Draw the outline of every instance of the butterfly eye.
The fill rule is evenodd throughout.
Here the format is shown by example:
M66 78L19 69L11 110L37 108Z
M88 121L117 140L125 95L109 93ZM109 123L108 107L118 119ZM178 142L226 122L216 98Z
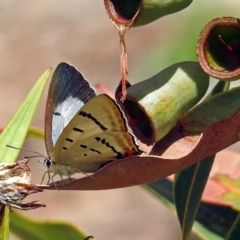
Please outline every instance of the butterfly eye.
M45 158L44 161L44 165L48 168L53 164L52 160L49 158Z

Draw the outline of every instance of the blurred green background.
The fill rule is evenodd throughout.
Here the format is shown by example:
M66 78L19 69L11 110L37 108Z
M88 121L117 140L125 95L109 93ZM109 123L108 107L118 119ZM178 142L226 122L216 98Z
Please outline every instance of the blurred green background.
M39 76L50 66L54 68L62 61L66 61L74 65L83 72L91 84L105 83L113 92L120 79L120 72L118 50L118 35L105 12L103 1L89 0L52 0L32 1L28 0L16 1L10 0L6 1L0 0L1 13L0 18L0 54L1 58L0 71L0 95L1 111L0 126L3 127L11 118ZM156 199L138 187L107 191L89 192L46 191L32 196L26 199L28 201L37 199L46 204L47 208L26 212L27 215L40 219L51 219L68 220L83 228L98 239L112 239L116 240L129 239L134 240L157 239L180 240L180 231L176 217ZM143 27L132 28L126 35L130 74L128 79L132 84L150 77L169 65L179 61L190 60L196 60L195 48L198 36L202 28L213 18L224 16L231 16L238 17L240 4L237 0L220 1L216 0L209 1L203 0L193 2L188 8L178 13L170 15ZM34 120L33 125L43 128L47 90L46 90ZM33 159L30 164L33 176L33 182L40 183L45 168ZM44 142L34 139L28 139L25 148L46 154ZM237 149L239 145L235 145L230 148ZM25 154L21 152L20 159Z

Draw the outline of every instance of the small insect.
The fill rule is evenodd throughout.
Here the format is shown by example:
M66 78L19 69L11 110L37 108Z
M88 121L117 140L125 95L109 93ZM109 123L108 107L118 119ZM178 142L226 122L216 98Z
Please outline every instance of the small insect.
M96 171L106 163L124 158L128 156L137 155L143 153L137 144L134 136L129 132L129 128L124 114L117 103L106 94L96 95L95 91L81 73L74 67L66 63L60 63L54 73L50 84L46 107L45 124L45 140L48 157L42 162L48 169L49 179L50 181L50 172L53 173L51 180L57 174L69 177L76 172L91 173Z

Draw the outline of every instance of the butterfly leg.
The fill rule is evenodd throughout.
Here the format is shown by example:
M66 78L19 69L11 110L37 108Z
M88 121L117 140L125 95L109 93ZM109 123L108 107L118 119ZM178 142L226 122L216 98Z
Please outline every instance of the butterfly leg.
M54 176L57 174L59 175L62 181L64 180L60 172L59 173L58 169L56 174L55 172Z
M48 169L47 171L45 171L42 179L41 184L43 183L46 173L48 174L48 179L47 186L50 182L50 179L51 181L57 190L58 190L57 185L55 183L53 178L57 173L53 174L51 177L50 172ZM61 178L62 178L60 174L58 173L59 174Z
M44 180L45 176L48 171L45 171L43 175L42 180L40 184L42 184Z
M47 184L49 184L51 178L52 182L53 180L53 176L51 177L49 169L48 169L47 173L48 171L48 180Z
M67 175L71 183L72 180L71 175L72 174L71 171L72 167L71 166L69 170L68 167L69 166L71 165L69 165L66 163L65 162L64 166L66 170ZM59 173L59 175L60 175L60 174Z
M48 173L48 180L47 185L49 185L50 181L51 180L55 187L56 187L55 183L53 179L53 177L57 174L54 174L51 176L49 169L44 173L43 178L41 183L41 185L45 177L45 174Z
M58 173L54 173L51 177L49 176L51 179L54 186L57 190L59 190L56 184L55 183L54 179L52 178L57 174L59 174L61 178L61 175Z

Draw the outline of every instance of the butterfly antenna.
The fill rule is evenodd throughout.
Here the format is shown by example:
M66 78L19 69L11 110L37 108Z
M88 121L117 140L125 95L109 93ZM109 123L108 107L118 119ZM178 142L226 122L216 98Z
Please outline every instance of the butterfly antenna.
M28 156L30 157L24 156L27 158L41 157L45 158L47 157L37 152L25 149L21 148L14 147L9 145L6 145L7 147L15 149L24 151L34 153L39 155L33 156Z

